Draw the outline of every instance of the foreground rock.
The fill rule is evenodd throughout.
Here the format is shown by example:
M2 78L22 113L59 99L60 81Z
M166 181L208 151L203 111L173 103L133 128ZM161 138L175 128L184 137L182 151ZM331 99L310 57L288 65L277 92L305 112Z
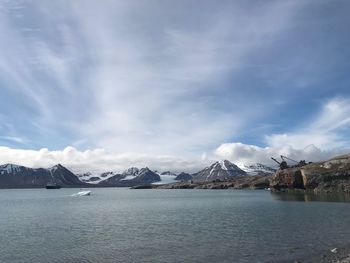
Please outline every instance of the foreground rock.
M331 252L331 248L327 251L325 251L319 255L308 258L306 258L302 260L296 262L307 263L350 263L350 246L346 246L337 249L337 253L333 253Z
M311 190L317 192L341 192L350 193L350 154L336 157L324 162L312 163L302 167L290 168L278 171L271 177L270 186L273 190Z

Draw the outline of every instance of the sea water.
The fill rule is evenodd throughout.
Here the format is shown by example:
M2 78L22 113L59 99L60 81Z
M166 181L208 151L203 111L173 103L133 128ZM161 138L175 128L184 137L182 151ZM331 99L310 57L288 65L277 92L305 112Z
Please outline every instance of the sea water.
M91 188L91 196L71 196L80 189L61 189L55 190L37 189L15 190L0 190L0 262L164 262L291 262L322 253L327 253L333 248L350 244L350 204L346 198L308 197L304 195L274 194L267 191L219 190L134 190L123 188Z

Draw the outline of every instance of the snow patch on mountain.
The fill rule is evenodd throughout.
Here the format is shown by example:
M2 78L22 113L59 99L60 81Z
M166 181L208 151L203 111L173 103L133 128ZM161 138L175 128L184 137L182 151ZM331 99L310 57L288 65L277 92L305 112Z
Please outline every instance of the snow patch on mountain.
M275 172L277 170L275 169L260 163L247 164L241 163L236 163L237 166L242 170L246 172L251 175L264 174L271 174Z
M136 178L139 175L140 171L141 170L136 167L132 167L128 169L123 172L122 175L125 176L122 180L132 180Z
M225 161L224 160L220 160L218 163L220 164L221 168L222 169L227 171L228 170L225 164Z
M15 173L20 171L25 167L13 164L3 164L5 165L0 165L0 174L4 174Z
M131 180L136 178L138 176L136 175L127 175L126 177L121 180Z
M176 174L175 174L168 172L164 172L166 173L157 173L160 177L161 181L152 183L153 184L157 185L162 184L166 184L178 182L174 179L176 178Z
M86 172L88 173L81 174L77 174L78 177L80 181L87 183L93 184L97 184L119 173L115 172L110 172L100 173Z

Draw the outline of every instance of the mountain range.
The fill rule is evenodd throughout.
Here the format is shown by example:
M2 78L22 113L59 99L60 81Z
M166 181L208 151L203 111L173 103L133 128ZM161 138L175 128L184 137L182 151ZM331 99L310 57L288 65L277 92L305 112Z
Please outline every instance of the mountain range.
M165 184L183 181L202 181L227 180L233 177L240 176L254 175L258 174L266 175L270 174L275 170L261 164L257 164L246 166L242 165L238 166L227 160L216 162L195 174L190 174L183 172L176 174L169 171L160 173L152 170L147 167L139 169L135 167L130 168L121 173L111 171L102 173L81 173L75 174L60 164L54 166L50 168L30 168L23 166L12 164L8 164L0 165L0 188L39 188L43 187L50 182L55 182L63 187L127 187L139 185L158 184Z
M69 170L63 166L59 164L47 169L41 168L30 168L23 166L11 164L0 165L0 188L37 188L44 187L47 183L51 182L55 182L63 187L81 187L87 186L89 185L79 180L77 176Z

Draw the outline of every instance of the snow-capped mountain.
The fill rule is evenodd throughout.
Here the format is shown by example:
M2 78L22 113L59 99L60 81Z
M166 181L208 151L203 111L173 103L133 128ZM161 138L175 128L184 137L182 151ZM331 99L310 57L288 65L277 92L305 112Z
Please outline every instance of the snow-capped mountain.
M102 172L104 173L95 172L77 173L78 178L83 182L85 183L94 184L98 184L110 178L114 177L114 181L117 177L119 181L120 180L130 180L135 178L138 174L140 170L136 167L132 167L128 169L121 173L114 171Z
M99 182L98 185L103 186L132 186L146 184L151 184L156 182L161 181L160 177L158 174L146 167L146 168L139 169L134 167L133 167L124 171L123 173L119 174L117 173Z
M50 168L32 168L11 164L5 164L0 166L0 188L23 188L44 187L48 183L54 181L58 184L65 187L79 187L85 185L78 178L78 177L66 168L59 164L54 166Z
M135 167L132 167L128 169L123 172L122 175L126 177L123 178L123 180L130 180L136 178L140 172L140 169L139 169Z
M159 175L147 167L146 168L142 168L137 175L137 177L133 179L133 180L139 184L149 184L161 181L161 179Z
M5 165L0 165L0 174L7 174L16 173L22 170L24 170L28 168L23 166L12 164L3 164Z
M79 179L79 180L85 183L96 184L100 183L100 182L118 174L117 172L110 172L98 173L86 172L88 173L78 174L77 175Z
M95 173L82 173L78 175L80 180L85 183L94 184L100 186L132 186L146 184L166 184L189 180L193 179L191 175L183 172L177 175L177 174L169 171L161 172L153 171L146 167L146 168L139 169L135 167L132 167L121 173L115 172L106 172L101 174Z
M258 163L248 165L240 164L236 165L226 160L213 163L212 165L192 175L185 173L176 174L170 171L160 172L153 171L147 167L141 169L134 167L129 168L122 173L111 171L100 173L90 172L74 174L71 171L59 164L49 168L30 168L23 166L12 164L8 164L0 165L0 188L16 188L43 187L49 182L54 181L64 187L99 186L103 187L144 185L151 184L167 184L182 181L196 180L201 181L228 180L235 176L256 175L265 175L273 173L275 170L267 166Z
M273 173L277 170L270 167L260 163L249 164L237 163L237 165L240 169L244 171L250 175L268 175Z
M234 164L227 160L223 160L225 161L218 161L214 163L210 166L197 173L193 174L193 179L199 181L205 181L222 180L226 180L230 178L231 177L239 176L243 176L247 175L247 173Z

